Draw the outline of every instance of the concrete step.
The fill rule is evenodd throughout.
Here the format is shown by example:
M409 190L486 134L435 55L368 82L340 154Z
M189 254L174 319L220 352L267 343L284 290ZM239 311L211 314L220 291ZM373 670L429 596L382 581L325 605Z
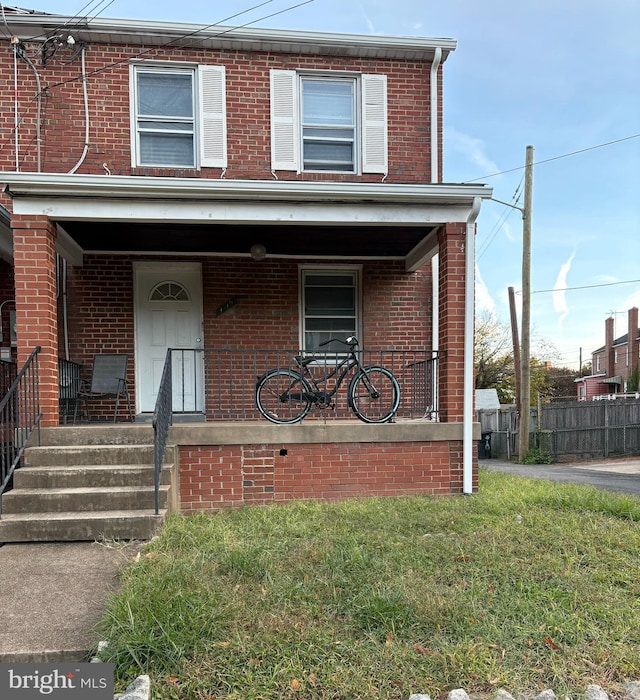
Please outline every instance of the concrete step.
M69 512L80 513L106 511L137 511L143 509L150 509L154 507L155 490L153 486L141 487L122 486L117 488L110 487L29 489L29 488L14 489L3 496L3 514L39 514L46 518L49 513ZM162 485L159 490L159 503L162 508L167 508L169 485Z
M89 513L42 513L34 515L26 514L4 514L0 520L0 543L27 542L99 541L112 539L123 540L150 540L160 528L166 514L163 510L156 516L153 509L133 511L105 511Z
M149 465L154 463L154 450L153 445L84 445L80 446L42 446L30 447L25 450L24 463L28 466L58 466L81 465L117 465L128 464Z
M118 424L102 424L70 425L41 428L40 433L40 445L47 446L97 445L104 444L112 445L139 444L153 444L153 429L150 423L120 423Z
M14 489L31 488L64 488L95 487L146 486L154 484L154 467L147 465L77 465L73 466L25 466L18 469L14 472ZM165 465L161 473L161 484L170 484L171 472L171 465Z

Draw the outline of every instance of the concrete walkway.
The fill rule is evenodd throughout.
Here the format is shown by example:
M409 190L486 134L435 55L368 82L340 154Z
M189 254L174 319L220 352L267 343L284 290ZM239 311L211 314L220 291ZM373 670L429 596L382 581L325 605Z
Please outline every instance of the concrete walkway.
M488 459L478 460L479 467L525 477L548 480L556 482L590 485L611 491L640 495L640 457L603 460L549 465L531 465L515 464L507 461L495 459Z
M3 602L0 618L0 662L62 662L85 661L95 649L99 640L94 627L104 610L109 594L117 589L119 570L139 552L139 544L109 546L104 544L79 542L75 543L47 543L7 544L0 546L0 586Z

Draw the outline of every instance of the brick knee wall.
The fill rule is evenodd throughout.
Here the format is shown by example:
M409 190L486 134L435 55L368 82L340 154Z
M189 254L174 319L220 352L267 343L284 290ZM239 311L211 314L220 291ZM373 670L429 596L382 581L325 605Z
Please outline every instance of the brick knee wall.
M216 510L224 507L308 499L335 501L358 496L390 496L428 494L448 495L462 492L462 443L457 442L300 444L286 446L277 444L241 446L237 445L180 447L180 507L183 512ZM474 491L477 486L477 476L474 468Z

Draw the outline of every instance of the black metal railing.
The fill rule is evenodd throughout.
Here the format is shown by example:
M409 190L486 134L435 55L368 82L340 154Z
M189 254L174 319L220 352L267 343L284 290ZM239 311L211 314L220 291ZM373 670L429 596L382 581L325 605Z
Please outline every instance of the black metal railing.
M173 413L203 413L207 420L264 420L257 409L255 392L257 379L268 371L277 368L300 369L293 358L302 354L309 355L298 350L275 350L181 349L168 351L172 356L173 375L172 386ZM438 411L437 384L437 353L423 350L357 351L362 364L385 367L393 373L400 384L401 398L396 417L437 419ZM312 410L305 419L323 418L355 418L347 402L348 376L333 398L334 407L330 410ZM307 366L317 380L332 372L341 353L317 353L313 364ZM322 387L326 391L331 391L334 386L335 377Z
M69 417L72 416L74 424L77 417L82 386L82 382L81 375L82 365L63 358L58 358L58 374L60 419L61 423L67 424Z
M33 433L40 426L41 414L39 395L38 354L42 348L36 347L0 401L0 518L2 514L2 496L11 486L14 472Z
M159 515L159 492L161 475L169 432L172 422L172 405L173 401L172 382L172 350L168 349L158 392L153 416L154 444L154 467L155 513Z

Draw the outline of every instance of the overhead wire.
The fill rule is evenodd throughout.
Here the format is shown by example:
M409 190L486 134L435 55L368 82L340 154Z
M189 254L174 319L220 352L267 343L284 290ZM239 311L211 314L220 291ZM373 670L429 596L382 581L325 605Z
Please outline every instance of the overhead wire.
M513 206L517 206L522 195L521 188L524 182L524 173L511 199L512 207L507 207L489 234L486 241L481 246L475 259L479 260L487 250L514 210Z

